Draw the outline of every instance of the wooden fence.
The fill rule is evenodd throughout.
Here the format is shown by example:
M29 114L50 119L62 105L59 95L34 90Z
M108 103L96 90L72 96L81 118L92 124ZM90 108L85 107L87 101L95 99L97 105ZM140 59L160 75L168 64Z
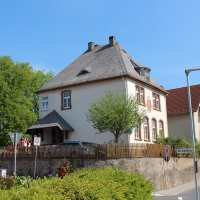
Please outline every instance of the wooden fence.
M165 156L166 152L166 146L161 145L157 144L109 144L105 145L97 145L93 147L82 148L78 147L68 147L57 145L44 145L38 147L38 157L41 158L103 158L107 159L118 158L123 158L146 157L160 157ZM25 147L17 146L17 157L22 158L31 158L35 157L36 151L36 146L29 147ZM14 155L14 149L13 145L8 147L0 147L0 157L4 158L13 157ZM168 155L170 156L174 155L174 150L170 147L168 147Z
M123 144L116 144L114 145L106 145L107 153L107 157L110 158L122 158L141 157L160 157L165 156L165 154L166 146L157 144L131 144L127 145ZM168 147L168 155L171 156L173 155L173 149L170 147Z

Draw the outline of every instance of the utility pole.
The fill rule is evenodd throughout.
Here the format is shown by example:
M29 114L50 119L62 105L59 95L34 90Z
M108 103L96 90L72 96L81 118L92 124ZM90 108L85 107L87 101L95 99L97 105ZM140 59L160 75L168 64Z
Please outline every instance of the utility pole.
M200 68L196 68L192 69L186 69L185 71L187 82L188 96L188 100L190 115L190 119L192 135L193 151L194 170L195 179L196 195L196 199L199 200L198 182L198 164L196 158L195 141L196 135L195 137L194 121L192 110L191 96L189 80L189 73L193 71L197 71L200 70Z

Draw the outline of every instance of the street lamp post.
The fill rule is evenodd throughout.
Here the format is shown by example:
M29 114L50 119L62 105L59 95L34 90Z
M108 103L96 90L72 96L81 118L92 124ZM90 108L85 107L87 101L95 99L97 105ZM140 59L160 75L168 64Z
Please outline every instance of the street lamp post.
M196 158L195 141L195 137L196 139L195 135L194 122L192 110L191 96L189 80L189 73L193 71L199 71L200 69L200 68L195 68L191 69L186 69L185 72L187 81L188 95L188 100L190 115L191 127L192 135L193 151L194 168L195 180L196 192L196 196L197 200L199 200L198 183L198 164Z

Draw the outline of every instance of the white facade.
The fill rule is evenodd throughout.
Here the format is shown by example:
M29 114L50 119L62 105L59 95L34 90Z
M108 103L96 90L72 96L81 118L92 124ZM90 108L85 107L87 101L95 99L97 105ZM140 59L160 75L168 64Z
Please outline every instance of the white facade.
M105 81L101 81L79 85L45 92L41 92L39 95L40 99L39 117L42 118L44 117L53 110L57 110L55 111L75 130L68 133L66 138L64 134L64 141L76 141L74 140L93 142L101 144L110 142L115 137L110 133L106 133L96 134L97 130L93 128L92 124L87 120L87 115L90 103L104 96L108 90L117 91L126 91L128 95L136 96L136 85L143 87L145 92L145 106L141 106L141 108L146 110L146 115L149 120L149 125L150 137L148 141L144 141L143 129L143 125L141 125L141 136L140 140L135 140L134 130L131 135L125 134L120 138L122 142L128 143L143 142L152 142L152 133L151 120L155 119L157 123L157 135L159 135L159 129L158 125L160 120L163 122L164 128L164 134L166 138L168 135L167 119L166 104L166 97L164 93L159 92L159 90L151 88L150 87L134 81L127 78L120 78L116 79L112 79ZM67 110L62 110L61 99L62 98L61 93L65 90L71 90L71 100L72 108ZM153 104L152 95L153 91L159 94L160 99L160 103L161 111L155 110L151 105ZM51 129L44 129L43 136L44 138L43 143L47 144L51 142ZM42 111L42 106L41 102L43 96L48 96L48 110ZM147 107L147 98L148 100L148 106L150 101L152 103L148 109Z
M168 116L169 134L170 136L179 137L184 137L186 140L191 141L192 141L192 136L191 123L190 114L188 113L184 113L182 114L172 115ZM200 127L199 112L197 111L195 112L193 112L194 126L195 133L196 137L197 140L200 141Z
M141 142L152 142L154 141L152 137L152 119L155 119L157 124L157 137L159 137L159 121L162 121L164 126L164 136L167 137L168 137L168 129L167 116L166 99L166 95L157 91L154 89L144 85L131 80L128 80L127 82L128 94L131 95L135 96L136 92L136 85L137 85L144 88L145 100L145 105L140 107L146 111L146 116L148 117L149 125L149 132L150 136L149 141L146 141L144 138L144 127L142 123L141 128L141 139L139 140L135 140L135 136L134 132L130 135L130 139L129 141L130 143ZM160 95L160 111L153 109L153 100L152 93L154 92ZM147 103L148 105L147 100L151 102L151 107L148 108Z

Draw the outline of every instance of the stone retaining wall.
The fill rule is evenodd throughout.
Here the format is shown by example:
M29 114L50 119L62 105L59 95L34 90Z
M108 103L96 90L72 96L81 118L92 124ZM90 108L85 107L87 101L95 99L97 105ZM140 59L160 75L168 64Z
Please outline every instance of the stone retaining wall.
M158 191L159 190L168 189L178 185L180 185L191 181L194 180L194 174L193 159L185 158L178 158L180 159L171 158L169 162L165 162L162 158L136 158L134 159L124 159L103 161L99 161L95 163L95 166L105 166L105 165L117 167L128 171L132 171L137 172L142 174L149 179L153 183L154 187L154 189Z
M169 162L165 162L162 158L134 158L132 159L123 159L101 160L83 160L79 159L70 161L74 168L91 167L96 167L111 166L120 168L129 171L137 172L142 174L146 177L153 182L154 188L156 190L168 189L181 184L194 180L194 175L193 158L171 158ZM62 159L37 159L37 168L36 175L42 177L51 174L55 175L57 173L57 169L64 160ZM17 159L17 175L28 175L33 176L35 163L33 159ZM14 165L13 159L8 159L0 159L0 168L7 169L7 174L12 174Z

